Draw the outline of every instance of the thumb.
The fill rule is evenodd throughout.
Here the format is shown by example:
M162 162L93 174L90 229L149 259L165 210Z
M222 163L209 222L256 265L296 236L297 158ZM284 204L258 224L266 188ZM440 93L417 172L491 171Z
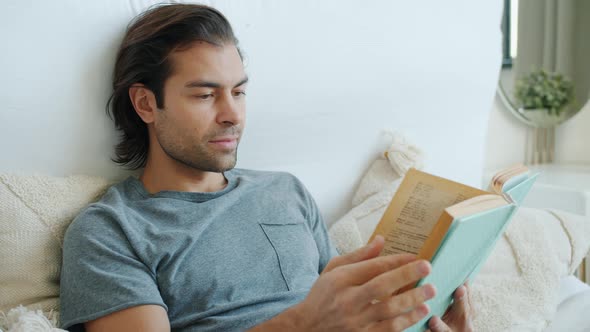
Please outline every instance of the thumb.
M452 332L451 328L437 316L433 316L429 319L428 323L429 331L434 332Z
M465 283L457 288L453 295L453 300L454 300L452 304L443 317L443 320L454 330L466 330L462 327L466 326L470 326L470 309L468 297L468 291Z
M468 284L466 283L457 288L453 296L454 302L450 310L455 311L454 314L456 317L463 318L469 317L471 313L471 309L469 295L469 291Z
M322 273L330 271L338 267L359 262L376 257L380 254L384 246L384 239L381 235L377 235L371 242L364 246L350 253L332 258L327 265Z

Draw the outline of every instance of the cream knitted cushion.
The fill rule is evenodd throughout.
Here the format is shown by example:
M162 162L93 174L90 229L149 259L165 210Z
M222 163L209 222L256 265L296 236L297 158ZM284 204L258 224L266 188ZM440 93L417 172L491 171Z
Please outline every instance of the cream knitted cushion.
M105 179L87 176L72 176L63 178L37 175L0 174L0 311L5 312L21 304L31 309L39 309L45 312L59 309L59 281L62 255L61 251L64 233L68 225L82 208L102 195L109 184Z

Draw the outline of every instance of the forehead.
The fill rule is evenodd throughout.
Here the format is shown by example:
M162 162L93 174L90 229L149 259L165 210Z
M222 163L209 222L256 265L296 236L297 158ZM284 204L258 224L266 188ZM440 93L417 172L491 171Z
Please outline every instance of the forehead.
M171 65L172 71L170 78L181 83L198 79L211 81L222 84L231 84L241 80L245 77L243 62L235 45L231 44L214 45L206 42L195 42L184 48L172 52L169 57Z

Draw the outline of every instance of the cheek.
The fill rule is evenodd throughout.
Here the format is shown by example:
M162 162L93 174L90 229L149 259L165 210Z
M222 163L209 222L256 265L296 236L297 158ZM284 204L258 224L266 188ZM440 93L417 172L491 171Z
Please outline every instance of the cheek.
M177 109L176 115L174 119L174 124L176 131L175 135L194 141L200 141L207 140L211 136L215 134L215 118L213 117L214 113L206 110L202 107L198 107L193 105L183 105L183 107Z
M166 121L172 126L178 129L195 129L208 121L207 118L207 113L195 102L191 102L186 98L181 101L176 101L175 103L171 103L165 110Z
M240 114L242 125L245 124L246 120L246 103L244 98L241 99L236 105L237 108Z

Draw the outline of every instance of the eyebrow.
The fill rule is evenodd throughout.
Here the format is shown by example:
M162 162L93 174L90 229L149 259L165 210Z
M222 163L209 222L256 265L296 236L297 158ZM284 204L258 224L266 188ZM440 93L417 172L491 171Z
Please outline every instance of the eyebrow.
M198 80L194 81L191 81L185 84L185 87L188 88L207 87L210 88L220 88L221 84L213 82ZM234 88L238 87L247 83L248 81L248 77L245 77L235 85L232 87Z

